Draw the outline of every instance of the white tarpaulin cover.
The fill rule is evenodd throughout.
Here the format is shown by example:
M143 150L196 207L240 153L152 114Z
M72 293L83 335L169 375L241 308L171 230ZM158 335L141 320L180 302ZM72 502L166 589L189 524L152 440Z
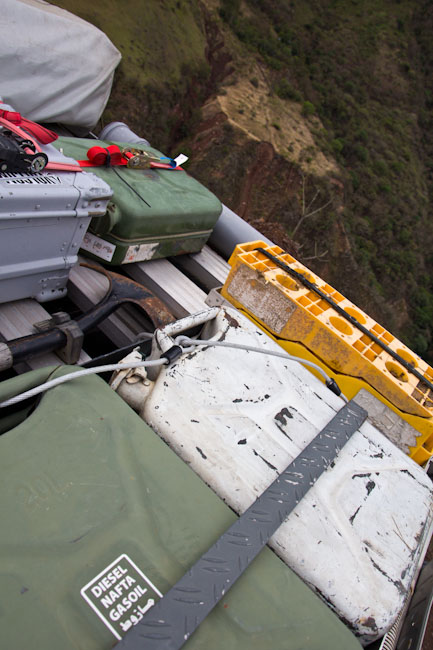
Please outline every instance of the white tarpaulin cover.
M37 122L55 122L91 129L96 125L110 94L114 71L121 58L120 52L100 30L70 13L41 0L2 0L0 15L0 97L24 116Z

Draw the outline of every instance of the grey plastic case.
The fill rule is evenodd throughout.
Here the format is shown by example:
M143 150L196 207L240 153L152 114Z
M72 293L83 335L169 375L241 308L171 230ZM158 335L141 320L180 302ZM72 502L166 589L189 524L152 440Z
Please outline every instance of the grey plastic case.
M44 302L66 295L66 285L70 269L77 261L77 254L91 218L105 214L108 200L113 195L110 186L94 174L85 172L46 171L37 174L17 173L0 173L0 303L31 297Z

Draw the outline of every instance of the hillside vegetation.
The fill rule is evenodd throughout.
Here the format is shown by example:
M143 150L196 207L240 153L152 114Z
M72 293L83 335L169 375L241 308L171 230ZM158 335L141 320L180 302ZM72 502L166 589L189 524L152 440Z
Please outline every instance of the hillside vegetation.
M74 12L102 29L122 52L123 60L116 74L112 96L102 119L124 121L170 155L183 151L191 156L189 171L217 194L230 207L286 247L428 360L433 362L433 316L432 129L433 6L429 2L372 0L187 0L96 0L91 6L84 0L59 0L55 3Z

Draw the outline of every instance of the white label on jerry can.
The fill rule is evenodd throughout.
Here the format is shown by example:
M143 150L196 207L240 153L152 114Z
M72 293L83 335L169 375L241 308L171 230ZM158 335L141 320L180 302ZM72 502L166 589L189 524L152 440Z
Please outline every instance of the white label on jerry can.
M104 260L110 262L112 259L117 246L100 238L88 232L84 236L81 248Z
M113 562L81 589L81 595L118 640L132 627L140 621L145 613L161 598L162 594L126 554L122 554Z
M154 251L158 248L158 243L152 243L148 244L134 245L128 247L123 262L125 263L147 261L152 259Z

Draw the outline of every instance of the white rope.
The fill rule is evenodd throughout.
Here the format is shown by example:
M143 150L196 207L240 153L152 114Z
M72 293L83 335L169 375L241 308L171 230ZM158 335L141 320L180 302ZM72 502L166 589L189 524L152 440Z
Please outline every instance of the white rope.
M197 346L207 346L211 347L215 346L226 347L256 352L294 361L310 366L317 370L327 382L330 378L329 377L322 368L313 362L291 355L286 352L282 352L272 351L257 347L236 343L231 343L222 341L204 340L203 339L197 340L184 336L180 336L175 339L176 344L184 348L184 343L187 344Z
M192 339L186 336L180 335L175 340L175 344L182 346L186 352L185 344L192 346L199 346L212 347L216 346L239 349L274 356L296 362L313 368L321 374L326 383L333 381L320 366L310 361L290 354L286 352L281 352L273 351L253 346L237 343L232 343L223 341L219 341L198 339ZM348 401L345 396L341 393L340 397L346 402Z
M4 408L20 402L37 395L51 388L74 379L93 374L104 372L112 372L116 370L151 367L165 365L169 362L163 357L156 360L111 364L81 370L58 377L0 403L0 408ZM286 352L278 352L243 344L201 339L197 340L184 336L178 336L175 340L175 344L181 346L185 352L191 350L193 346L215 347L219 346L249 351L274 356L299 363L313 368L321 374L327 384L332 381L331 379L322 368L313 362L291 355ZM347 400L342 393L340 397L347 402ZM189 349L184 344L190 345Z
M168 364L165 358L154 360L137 362L110 364L81 370L64 375L51 380L0 403L0 408L4 408L11 405L18 403L43 392L58 385L69 381L81 377L102 372L109 372L131 368L152 367Z

